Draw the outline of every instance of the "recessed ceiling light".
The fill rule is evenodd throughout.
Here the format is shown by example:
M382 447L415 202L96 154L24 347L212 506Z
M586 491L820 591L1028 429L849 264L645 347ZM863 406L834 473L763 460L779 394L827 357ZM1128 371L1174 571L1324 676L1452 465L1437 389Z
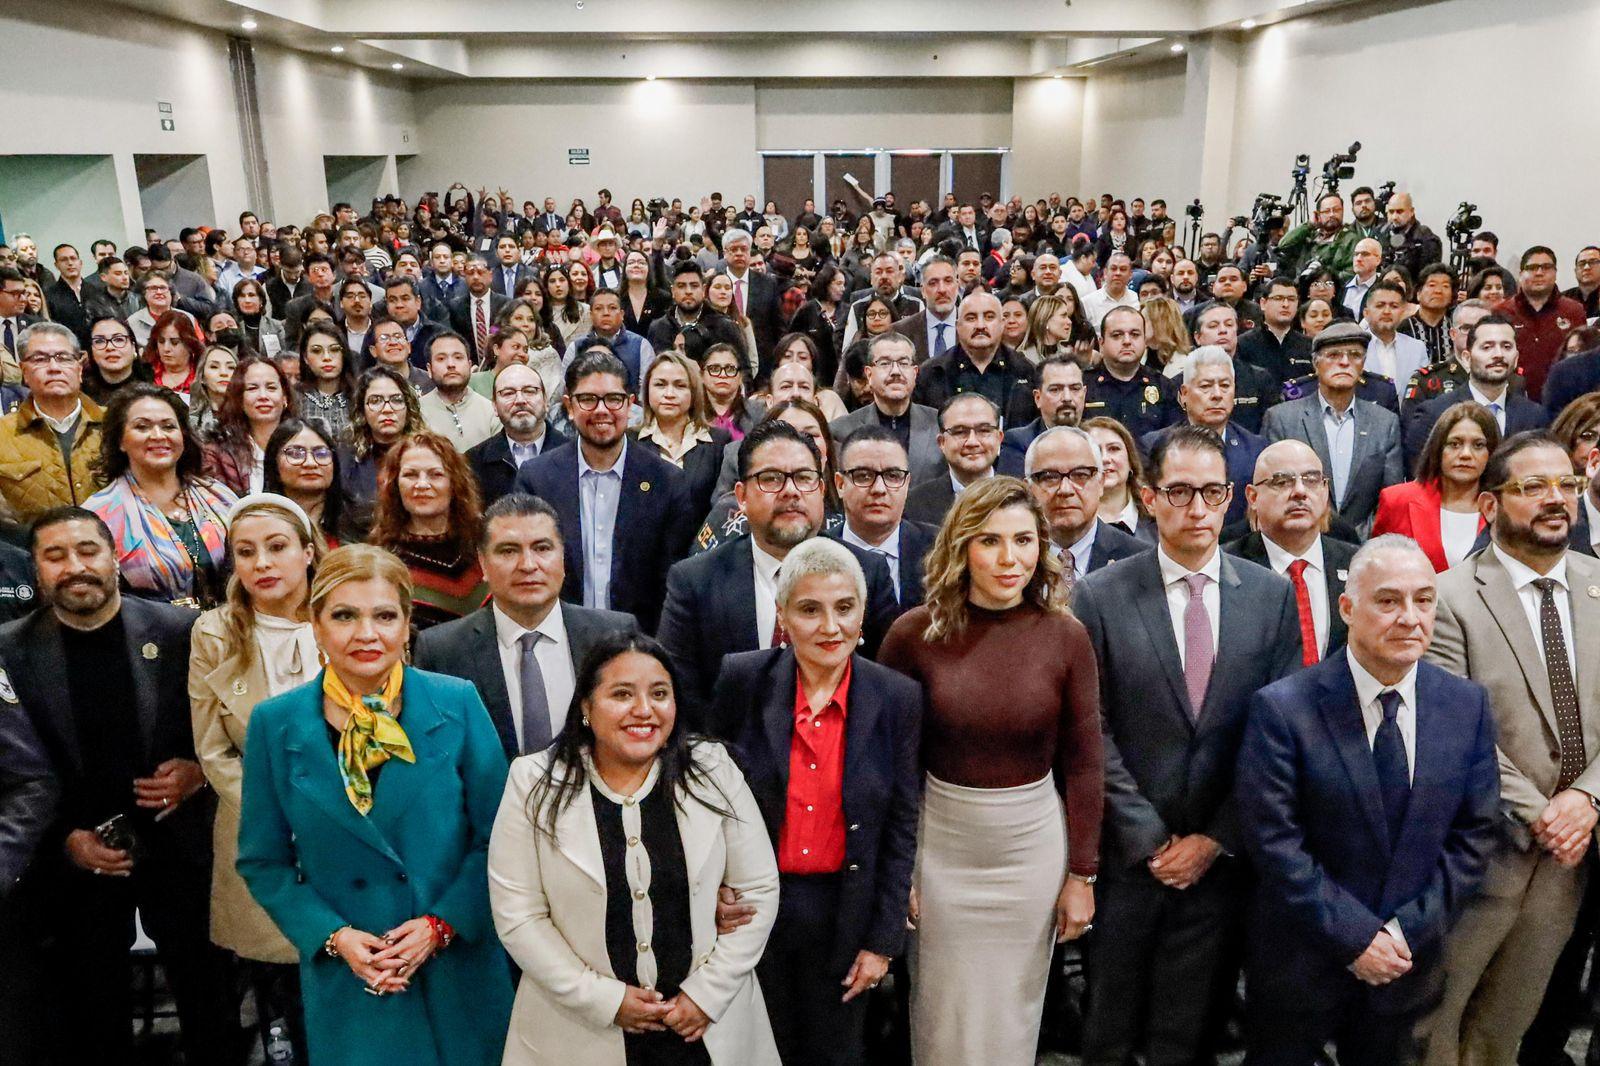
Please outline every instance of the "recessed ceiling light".
M342 54L345 52L345 48L341 45L336 45L331 48L331 52L334 54Z
M1181 43L1175 43L1171 46L1170 51L1175 54L1180 54L1184 52L1185 46Z
M398 71L403 69L404 65L400 62L396 62L391 64L391 69Z
M1257 24L1256 20L1252 19L1246 19L1241 24L1241 28L1245 30L1250 30L1256 28Z
M657 76L653 74L646 75L646 80L652 82L657 81Z
M258 25L256 21L252 19L246 19L240 23L242 29L248 31L256 30Z

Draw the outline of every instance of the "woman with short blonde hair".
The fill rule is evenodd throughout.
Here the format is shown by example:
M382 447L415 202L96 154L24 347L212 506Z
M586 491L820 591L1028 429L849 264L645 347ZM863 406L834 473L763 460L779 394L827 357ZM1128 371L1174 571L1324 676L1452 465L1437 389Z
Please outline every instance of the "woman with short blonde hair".
M1140 306L1146 325L1147 351L1158 365L1167 369L1168 376L1175 376L1181 372L1182 357L1192 350L1192 342L1178 303L1169 296L1154 296L1144 300Z

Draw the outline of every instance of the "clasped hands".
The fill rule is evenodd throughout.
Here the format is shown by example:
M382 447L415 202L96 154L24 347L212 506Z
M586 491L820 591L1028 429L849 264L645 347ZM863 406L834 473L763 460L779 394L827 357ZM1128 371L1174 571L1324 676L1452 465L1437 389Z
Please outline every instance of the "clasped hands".
M669 1001L657 990L628 986L614 1019L615 1023L626 1032L636 1034L670 1029L687 1042L692 1043L702 1038L712 1021L687 994L681 991Z
M1222 850L1217 841L1203 834L1196 833L1183 836L1173 835L1147 862L1147 866L1153 876L1166 886L1181 890L1191 887L1203 877Z
M439 946L433 928L426 918L418 916L380 936L349 927L335 934L332 941L333 948L356 976L372 991L379 994L402 993L408 990L411 979Z
M1536 842L1564 867L1574 868L1582 861L1599 817L1586 792L1569 788L1556 794L1530 827Z
M1380 929L1366 949L1346 968L1360 980L1374 987L1385 985L1409 972L1412 966L1412 954L1405 944L1393 937L1387 929Z

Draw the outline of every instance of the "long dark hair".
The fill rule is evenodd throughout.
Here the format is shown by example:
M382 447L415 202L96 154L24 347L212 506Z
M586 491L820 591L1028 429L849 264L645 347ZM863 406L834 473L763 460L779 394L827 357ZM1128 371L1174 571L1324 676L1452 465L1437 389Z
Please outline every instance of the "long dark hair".
M595 640L578 669L574 694L562 729L547 750L550 757L546 769L529 793L527 811L531 823L554 839L559 814L588 783L582 754L594 746L593 728L585 723L584 705L597 691L604 668L620 656L634 651L657 660L668 674L675 699L684 688L665 648L654 639L636 632L613 631ZM683 809L689 797L721 816L732 817L731 801L710 778L702 761L697 756L680 714L658 755L660 770L657 787L672 797L675 807ZM723 800L721 806L706 794L708 790ZM542 805L545 809L542 822L538 813Z
M188 407L175 391L150 383L140 382L119 388L106 408L103 418L99 455L92 465L94 472L102 483L113 481L128 471L131 464L121 444L127 425L129 407L141 399L156 399L170 407L180 427L182 447L175 470L181 482L187 483L201 476L203 462L203 447L188 417Z
M340 540L348 539L342 527L345 496L343 491L339 447L323 420L317 418L305 419L286 416L268 440L264 453L264 468L263 491L286 495L278 464L280 454L284 446L301 432L309 430L322 440L333 453L331 483L324 496L324 502L319 525L325 537Z

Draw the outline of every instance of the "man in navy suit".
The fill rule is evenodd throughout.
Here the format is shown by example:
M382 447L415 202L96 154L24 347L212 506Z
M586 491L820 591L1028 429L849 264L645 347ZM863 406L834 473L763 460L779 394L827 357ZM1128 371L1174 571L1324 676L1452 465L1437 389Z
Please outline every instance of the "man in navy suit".
M724 655L767 648L789 642L777 623L776 588L783 561L791 549L820 533L824 518L821 457L811 439L789 424L777 419L760 423L739 443L739 477L734 493L747 518L749 534L673 565L668 577L658 636L678 669L684 689L678 705L690 727L703 729ZM899 610L885 560L871 552L846 544L861 564L868 583L862 652L872 658Z
M1071 354L1059 353L1045 359L1037 369L1037 382L1033 390L1033 399L1040 416L1022 426L1008 430L1004 435L996 467L997 473L1017 477L1023 476L1024 456L1033 440L1054 426L1077 426L1082 421L1086 392L1082 367Z
M1097 519L1103 489L1101 449L1087 432L1075 426L1054 426L1033 440L1024 458L1024 473L1050 527L1051 550L1063 567L1062 589L1069 595L1078 579L1111 563L1150 550L1153 545Z
M643 448L629 446L625 431L633 397L626 389L626 368L610 351L592 350L578 355L566 369L564 406L579 440L545 453L520 468L515 483L517 490L539 496L559 512L567 562L562 598L588 607L632 613L647 632L654 631L664 595L668 568L687 553L695 522L681 470Z
M1300 629L1290 582L1261 567L1222 555L1218 542L1230 486L1220 438L1202 426L1177 427L1154 451L1142 497L1156 521L1159 547L1103 568L1078 582L1072 608L1088 631L1100 668L1106 800L1094 941L1088 946L1089 1004L1084 1033L1085 1063L1119 1066L1139 1052L1151 1063L1199 1062L1215 1022L1214 1006L1225 994L1248 877L1241 861L1233 777L1249 699L1257 690L1301 667Z
M1412 470L1435 424L1445 411L1456 402L1474 401L1490 411L1500 428L1502 438L1524 430L1541 429L1549 424L1551 416L1539 403L1511 391L1510 385L1516 374L1518 355L1515 327L1509 320L1498 314L1489 314L1468 330L1466 358L1468 374L1467 386L1407 407L1402 427L1406 470Z
M1421 660L1432 639L1437 591L1434 566L1410 538L1386 534L1356 553L1339 607L1349 632L1347 650L1255 694L1239 760L1237 793L1242 838L1259 878L1248 925L1248 1063L1312 1066L1331 1039L1344 1066L1387 1066L1411 1059L1414 1023L1443 991L1442 944L1464 901L1478 890L1498 830L1500 793L1494 722L1484 688Z
M853 431L839 443L837 452L840 469L833 475L846 520L833 536L849 545L883 557L888 567L900 613L924 602L923 561L938 529L904 519L910 477L908 453L893 430L879 425L867 425Z
M503 233L496 240L496 260L492 268L491 286L494 292L509 299L514 298L516 285L528 278L537 276L533 270L522 263L518 239L513 233Z
M401 325L411 346L410 362L415 367L425 370L428 365L428 349L433 337L445 328L438 323L422 316L423 302L418 282L408 274L391 273L385 282L385 314Z
M1236 364L1223 348L1208 345L1196 349L1186 357L1179 399L1187 415L1187 424L1203 426L1215 432L1224 441L1227 476L1234 489L1224 519L1225 526L1244 517L1246 504L1245 487L1250 483L1258 456L1268 443L1267 439L1242 427L1233 420L1236 407ZM1171 427L1148 434L1140 440L1141 450L1148 456L1159 441L1172 432Z

